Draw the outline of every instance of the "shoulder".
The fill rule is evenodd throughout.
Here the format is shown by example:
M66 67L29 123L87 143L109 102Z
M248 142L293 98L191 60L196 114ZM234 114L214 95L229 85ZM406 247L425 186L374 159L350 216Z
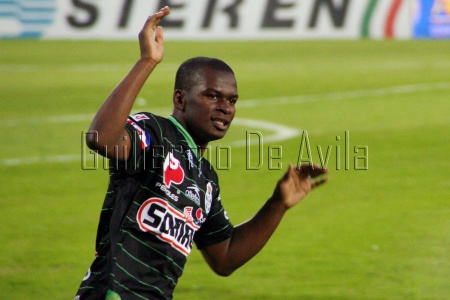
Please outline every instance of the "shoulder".
M166 118L147 112L139 112L129 116L129 120L139 123L146 123L151 122L160 123L162 124L169 123L169 120Z
M168 118L163 117L147 112L141 112L130 115L128 118L128 124L131 125L137 129L148 132L158 135L164 135L168 132L175 131L175 128Z

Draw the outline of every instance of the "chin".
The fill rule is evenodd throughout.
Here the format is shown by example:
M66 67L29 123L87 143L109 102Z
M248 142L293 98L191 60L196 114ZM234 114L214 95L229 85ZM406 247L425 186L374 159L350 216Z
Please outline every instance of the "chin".
M193 136L195 142L199 145L206 145L210 142L214 141L219 140L225 137L227 130L219 131L220 130L215 130L213 131L207 131L199 132L200 134Z
M210 136L210 141L220 140L221 139L225 137L226 133L225 131L223 132L221 132Z

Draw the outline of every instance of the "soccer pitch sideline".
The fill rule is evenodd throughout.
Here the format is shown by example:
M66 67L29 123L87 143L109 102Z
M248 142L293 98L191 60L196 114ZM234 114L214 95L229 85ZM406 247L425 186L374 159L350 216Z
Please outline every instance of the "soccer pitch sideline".
M450 259L450 229L448 153L450 142L450 41L369 41L214 42L165 42L165 59L148 81L135 105L135 111L146 110L166 115L170 113L174 74L178 65L187 58L201 55L221 58L232 66L237 76L239 92L236 120L225 139L211 145L213 164L218 168L224 205L233 223L238 224L251 217L271 193L276 182L290 163L297 163L299 158L327 164L330 171L330 182L311 193L304 201L287 213L280 227L260 254L230 277L218 277L209 270L197 250L193 250L175 293L176 299L446 299L450 293ZM0 299L72 299L93 258L96 228L108 178L101 158L95 166L94 156L82 147L82 137L93 115L107 95L132 66L139 54L137 42L53 41L0 41L0 88L2 140L0 165L2 184L0 188ZM246 147L245 140L250 135L253 147ZM217 149L225 158L216 159Z

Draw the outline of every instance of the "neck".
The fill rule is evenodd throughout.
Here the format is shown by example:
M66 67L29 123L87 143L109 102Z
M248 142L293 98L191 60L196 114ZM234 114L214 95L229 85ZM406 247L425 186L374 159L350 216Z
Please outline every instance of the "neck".
M197 158L201 158L206 149L207 149L208 143L197 143L194 139L186 129L181 122L179 122L172 114L170 117L169 115L169 120L173 122L180 131L185 138L189 146L195 153L197 157Z

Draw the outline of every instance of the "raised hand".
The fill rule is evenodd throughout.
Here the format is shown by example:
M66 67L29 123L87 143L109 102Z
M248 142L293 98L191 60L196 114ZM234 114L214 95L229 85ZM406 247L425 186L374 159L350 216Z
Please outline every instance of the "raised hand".
M139 41L140 45L141 59L147 60L153 63L157 64L162 61L164 53L163 48L163 31L162 27L158 25L163 17L167 16L170 12L168 5L159 11L154 14L149 16L139 34Z

